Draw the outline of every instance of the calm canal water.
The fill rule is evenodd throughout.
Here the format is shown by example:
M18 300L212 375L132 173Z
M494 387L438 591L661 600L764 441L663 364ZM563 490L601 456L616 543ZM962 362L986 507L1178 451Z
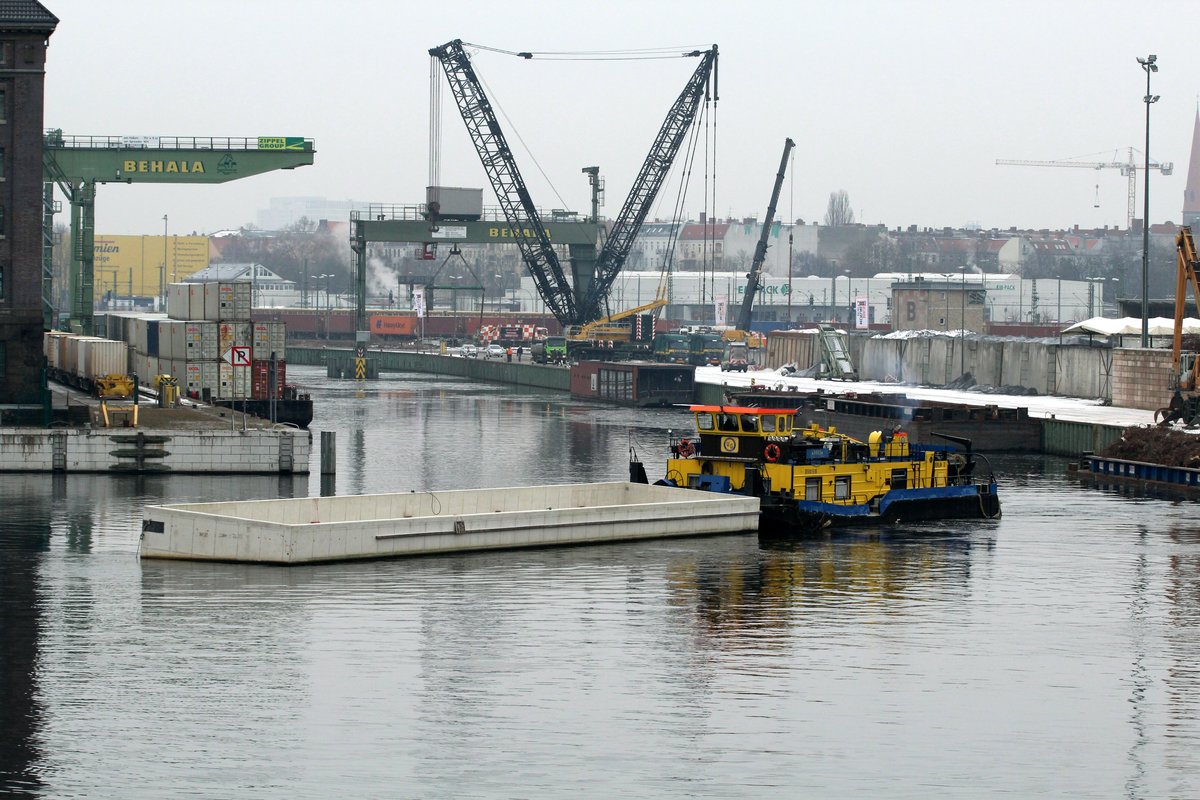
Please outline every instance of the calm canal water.
M913 526L763 547L753 535L293 568L138 561L140 509L150 503L319 494L320 478L3 476L0 490L0 795L43 797L892 797L1200 797L1200 527L1197 504L1127 498L1071 484L1060 459L997 458L1006 512L1002 521ZM669 429L690 423L681 412L614 409L502 387L397 374L356 395L354 387L297 367L294 377L312 387L320 405L314 428L338 431L338 494L623 479L631 440L643 451L652 477Z

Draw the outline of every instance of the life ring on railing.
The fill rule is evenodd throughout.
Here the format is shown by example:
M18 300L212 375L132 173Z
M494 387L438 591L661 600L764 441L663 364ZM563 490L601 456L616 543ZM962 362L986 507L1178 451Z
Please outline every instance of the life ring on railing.
M778 460L781 454L781 449L776 443L768 443L764 449L763 454L766 461L774 463Z
M689 458L695 453L691 442L687 439L684 439L679 442L677 449L680 458Z

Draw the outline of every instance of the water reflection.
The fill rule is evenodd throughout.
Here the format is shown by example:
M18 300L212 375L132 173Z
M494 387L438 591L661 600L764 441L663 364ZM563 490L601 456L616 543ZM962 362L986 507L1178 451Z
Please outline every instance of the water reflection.
M747 797L805 789L822 796L1196 796L1200 628L1200 532L1191 505L1141 501L1075 488L1052 459L995 458L1006 496L1005 517L997 522L906 526L774 543L733 536L290 568L136 561L140 511L148 503L305 496L330 487L314 476L4 476L0 494L0 789L53 796L338 796L462 796L465 786L491 796L626 795ZM629 442L650 454L663 452L667 429L690 425L686 412L611 408L481 384L388 379L354 397L354 386L317 386L319 430L337 431L345 493L623 479ZM929 764L937 761L939 785L931 789Z
M1167 760L1174 768L1181 771L1195 765L1195 749L1200 741L1200 528L1189 525L1171 528L1167 535L1175 546L1167 562L1167 577L1165 589L1169 626L1166 633L1168 661L1165 679L1168 706L1171 719L1164 734L1168 742Z
M41 655L40 645L45 625L39 569L42 557L51 548L51 505L47 503L23 503L19 497L5 498L5 523L0 526L0 793L9 796L35 796L42 784L39 775L42 751L39 733L45 721L37 667ZM51 484L54 496L61 499L64 487L57 481L45 481ZM5 483L26 483L25 476L6 477Z
M807 540L763 540L755 557L739 561L700 557L693 563L676 565L668 579L677 599L690 598L704 633L724 641L763 644L762 632L767 629L784 629L797 625L819 625L826 614L834 614L840 623L848 615L884 613L895 618L914 611L911 603L935 600L962 600L968 595L973 553L990 553L994 542L992 530L980 533L896 528L886 532L831 534Z

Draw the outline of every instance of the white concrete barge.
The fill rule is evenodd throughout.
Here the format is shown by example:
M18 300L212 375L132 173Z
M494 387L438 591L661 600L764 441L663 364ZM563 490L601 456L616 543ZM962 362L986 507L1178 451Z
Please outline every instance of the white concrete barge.
M253 501L241 501L148 506L144 511L140 557L281 564L297 564L497 549L582 544L757 531L760 500L753 497L620 482Z

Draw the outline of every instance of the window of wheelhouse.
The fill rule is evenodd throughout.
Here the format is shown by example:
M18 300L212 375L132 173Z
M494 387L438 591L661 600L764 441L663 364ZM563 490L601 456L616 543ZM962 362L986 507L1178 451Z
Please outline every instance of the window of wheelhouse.
M713 413L704 412L695 414L697 430L702 431L712 431L715 427Z
M766 415L761 418L761 428L763 433L776 433L776 425L777 417L770 415Z
M834 494L835 500L850 500L851 477L847 475L845 476L836 476L835 481Z

